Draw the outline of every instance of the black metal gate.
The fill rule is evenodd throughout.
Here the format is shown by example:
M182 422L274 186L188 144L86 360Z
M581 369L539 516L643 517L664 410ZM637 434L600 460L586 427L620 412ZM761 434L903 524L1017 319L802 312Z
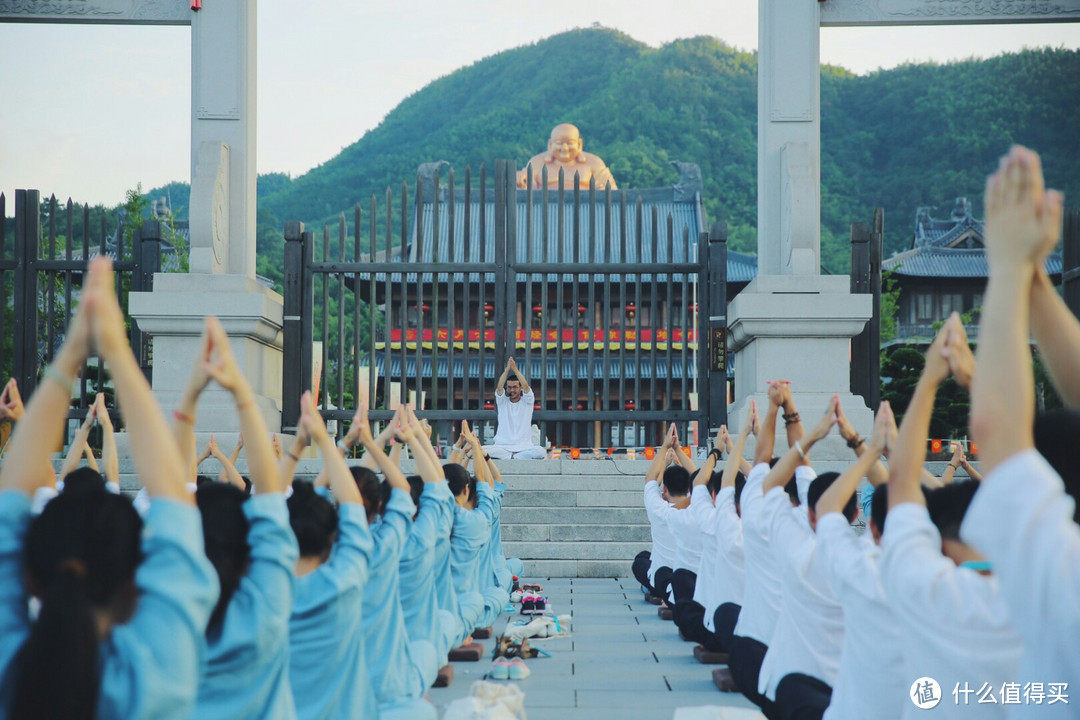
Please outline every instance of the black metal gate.
M283 430L296 426L301 391L317 386L324 417L348 421L357 402L367 402L374 420L387 419L398 402L416 402L447 440L451 424L467 419L489 431L493 426L495 381L512 355L535 392L534 422L539 425L539 444L602 450L658 444L666 422L676 422L687 444L705 444L703 434L726 420L726 354L724 350L726 228L719 223L706 233L699 196L680 199L672 188L631 191L597 190L560 177L557 190L517 190L514 164L497 160L491 183L482 165L476 183L469 168L460 187L452 169L443 184L437 164L420 168L412 205L404 183L398 200L388 188L382 207L374 195L366 211L357 205L350 225L342 213L335 232L324 226L320 243L301 223L286 223Z
M62 207L53 195L44 207L38 190L15 190L14 236L9 244L6 197L0 193L0 376L16 378L24 401L38 384L40 373L61 346L67 326L75 310L89 259L99 254L113 256L118 295L122 297L129 291L151 291L154 273L161 269L161 227L158 221L147 221L133 232L133 242L127 244L123 227L118 225L111 234L107 231L105 211L74 205L70 199ZM83 420L95 392L105 392L108 373L93 357L82 372L68 420ZM149 342L132 321L129 338L141 368L149 377L151 369Z

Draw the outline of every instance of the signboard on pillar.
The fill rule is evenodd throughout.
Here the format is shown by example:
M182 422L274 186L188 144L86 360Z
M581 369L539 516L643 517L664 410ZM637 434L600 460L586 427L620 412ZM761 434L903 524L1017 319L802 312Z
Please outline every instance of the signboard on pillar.
M55 23L97 24L178 25L190 25L192 13L189 0L0 0L0 22L32 22Z
M1080 0L826 0L820 3L820 25L824 27L902 25L938 25L1072 22L1080 21Z

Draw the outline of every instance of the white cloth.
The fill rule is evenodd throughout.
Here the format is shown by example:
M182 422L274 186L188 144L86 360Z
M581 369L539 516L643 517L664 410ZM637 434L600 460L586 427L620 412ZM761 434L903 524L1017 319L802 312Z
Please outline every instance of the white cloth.
M688 506L682 509L670 506L663 514L674 539L676 548L673 570L684 569L696 573L701 563L703 536Z
M1073 520L1075 501L1066 494L1060 477L1035 450L1019 453L995 468L984 480L965 516L961 531L962 538L985 553L992 562L1010 618L1023 639L1024 649L1019 676L1035 682L1068 682L1074 696L1080 675L1080 544L1080 529ZM1010 706L1012 718L1076 717L1080 696L1065 703Z
M742 492L741 501L746 583L743 604L734 633L738 636L751 638L767 645L771 640L780 610L782 591L780 572L771 553L767 520L763 518L763 500L762 483L770 468L767 463L759 463L752 468Z
M513 450L497 445L484 445L483 450L493 459L546 459L547 453L546 449L541 446L533 446L522 449Z
M999 693L1004 683L1018 680L1017 672L1021 655L1021 640L1010 621L997 579L957 565L941 554L941 537L924 506L905 502L889 510L882 542L881 575L883 585L902 637L904 662L903 684L909 688L920 677L931 677L941 686L942 700L938 707L946 706L950 717L1005 718L1008 706L1000 704L976 704L977 697L959 694L960 704L953 696L954 688L979 690L986 683ZM904 703L903 718L910 720L921 718L922 711L910 700ZM1033 681L1050 682L1042 678L1026 678Z
M511 402L505 392L499 391L494 394L498 420L498 425L493 444L511 451L530 449L534 446L531 429L535 398L534 394L530 387L529 391L523 392L518 402Z
M781 573L783 592L781 610L760 671L758 691L771 699L775 699L777 685L788 674L799 673L816 678L831 686L835 684L844 634L843 611L827 577L824 558L817 550L817 538L813 532L804 526L799 516L805 514L805 508L791 506L790 499L783 487L774 487L765 496L762 510L763 518L768 519L773 559Z
M670 504L663 500L656 480L651 480L645 484L644 493L644 503L650 523L653 543L648 577L651 584L654 580L656 571L661 567L668 567L674 569L676 550L675 539L668 527L665 517L666 510L671 508Z
M868 532L858 537L842 513L832 512L817 518L818 552L822 557L828 579L842 606L845 631L838 672L830 704L822 720L846 720L851 717L866 720L890 720L900 716L910 684L904 682L901 634L882 587L879 569L881 550L871 539Z
M703 549L693 599L705 609L703 624L710 632L715 631L714 618L715 610L724 603L742 604L745 579L742 543L742 530L741 521L734 509L734 487L722 488L716 497L714 504L707 487L699 484L692 491L690 511L703 534Z

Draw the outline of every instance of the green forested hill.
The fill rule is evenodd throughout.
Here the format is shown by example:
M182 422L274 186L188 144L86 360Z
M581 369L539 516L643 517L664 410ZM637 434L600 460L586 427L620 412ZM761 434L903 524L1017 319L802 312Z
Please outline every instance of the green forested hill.
M702 167L705 205L711 219L727 219L734 249L756 249L756 54L736 51L715 38L697 37L654 49L612 30L593 28L572 31L492 56L435 81L402 102L382 123L339 154L300 177L262 176L259 185L260 265L262 273L279 278L281 223L296 219L318 224L404 180L413 181L418 164L444 158L460 171L504 156L523 163L544 148L551 128L561 121L579 126L587 148L608 162L621 188L666 186L678 178L669 160L695 162ZM920 205L940 205L946 214L955 196L968 195L980 216L984 178L1011 143L1023 143L1043 152L1048 184L1064 189L1071 202L1080 196L1080 139L1074 115L1080 91L1080 52L1037 49L981 61L910 65L860 76L832 67L822 68L822 180L823 264L834 273L848 268L848 226L853 222L870 220L873 206L886 208L886 254L909 242L915 210Z

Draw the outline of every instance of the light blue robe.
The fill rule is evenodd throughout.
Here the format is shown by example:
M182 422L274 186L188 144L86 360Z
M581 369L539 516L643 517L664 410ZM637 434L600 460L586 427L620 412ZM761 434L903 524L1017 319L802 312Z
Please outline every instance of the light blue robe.
M254 495L244 503L244 512L250 523L248 541L251 548L250 565L227 609L221 626L207 635L209 650L203 670L195 716L201 720L220 718L224 720L289 719L297 717L289 679L289 623L293 602L294 570L299 553L297 543L291 529L284 495L280 493Z
M199 656L205 649L204 630L219 593L216 573L204 554L200 515L194 505L163 499L153 499L146 517L142 540L143 559L134 576L140 595L135 613L129 622L114 627L108 638L101 643L102 686L96 715L103 720L137 718L185 719L193 717L199 677ZM23 542L30 518L30 498L20 491L0 491L0 718L7 718L15 689L13 660L30 632L26 591L21 580Z
M312 572L295 579L295 596L289 628L290 659L289 674L298 716L301 720L337 718L377 718L377 706L374 691L368 679L362 621L360 607L374 545L362 503L345 503L338 508L338 537L328 560Z

